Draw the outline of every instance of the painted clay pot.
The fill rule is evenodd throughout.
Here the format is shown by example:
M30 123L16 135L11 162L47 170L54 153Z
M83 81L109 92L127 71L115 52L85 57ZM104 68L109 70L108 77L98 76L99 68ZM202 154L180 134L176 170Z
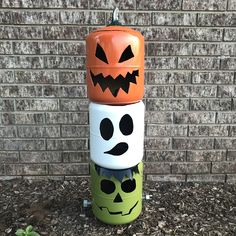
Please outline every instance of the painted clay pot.
M86 48L87 86L88 96L91 101L104 104L125 104L137 102L143 98L144 90L144 38L139 32L127 27L121 26L108 26L97 30L89 34L86 39Z
M143 159L144 144L143 146L144 138L144 112L145 108L143 102L141 101L135 104L119 105L114 106L110 105L99 104L91 102L89 106L90 137L90 154L91 160L97 164L106 168L117 169L122 169L131 167L139 163Z
M143 170L143 163L141 162L137 165L130 168L121 170L117 170L107 169L99 166L91 162L90 165L91 180L92 202L92 210L95 216L100 220L106 223L111 224L123 224L128 223L136 219L140 215L142 208L142 192Z

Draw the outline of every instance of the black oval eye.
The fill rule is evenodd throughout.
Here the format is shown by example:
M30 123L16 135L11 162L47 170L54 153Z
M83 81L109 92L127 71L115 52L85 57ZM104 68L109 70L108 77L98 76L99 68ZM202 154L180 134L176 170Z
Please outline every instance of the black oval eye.
M114 130L113 125L110 119L106 118L105 118L101 121L100 126L100 131L101 135L104 140L108 140L112 137L113 133Z
M131 46L130 45L127 47L126 48L123 52L119 60L119 63L123 62L132 58L133 56L134 58L134 55L131 49Z
M98 44L97 44L95 56L99 59L108 64L108 61L105 53L102 47Z
M121 187L124 192L129 193L135 190L136 186L136 182L135 179L129 179L127 180L123 182L122 181Z
M104 193L109 194L113 193L115 190L115 185L112 181L104 179L104 180L101 181L100 186L101 184L101 189Z
M119 125L120 131L121 131L123 135L130 135L133 131L133 121L130 115L126 114L121 118Z

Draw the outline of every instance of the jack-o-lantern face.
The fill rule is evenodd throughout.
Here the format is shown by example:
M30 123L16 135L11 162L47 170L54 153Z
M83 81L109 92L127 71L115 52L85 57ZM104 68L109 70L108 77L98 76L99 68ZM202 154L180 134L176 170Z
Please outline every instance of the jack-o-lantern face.
M138 70L133 70L132 73L127 72L126 76L125 77L120 74L115 78L114 78L110 75L106 76L106 77L101 73L94 75L92 71L90 69L90 75L93 82L94 87L98 84L101 88L103 92L107 89L109 89L111 93L114 97L117 97L119 90L121 89L128 94L129 92L130 83L138 84L137 83L136 78L139 74L139 70L137 69ZM126 48L121 55L120 59L119 59L118 63L121 63L130 59L135 56L134 55L130 45L126 47ZM109 64L105 52L102 47L98 44L97 43L96 53L96 57L100 59L102 61L107 64Z
M118 106L99 104L91 102L89 106L90 137L90 157L95 163L101 166L112 169L124 169L133 166L141 161L143 157L144 122L144 105L142 101L138 102L139 103Z
M104 168L96 165L92 163L90 164L92 189L92 199L93 197L92 208L94 213L96 217L103 221L107 223L114 224L118 224L127 223L137 218L141 211L142 203L142 174L143 166L142 162L137 165L131 168L126 169L122 170L113 170Z
M87 74L88 96L92 101L109 104L121 104L132 103L141 100L143 96L144 86L144 43L143 36L139 33L126 27L118 26L109 26L94 32L89 35L86 40L87 60Z

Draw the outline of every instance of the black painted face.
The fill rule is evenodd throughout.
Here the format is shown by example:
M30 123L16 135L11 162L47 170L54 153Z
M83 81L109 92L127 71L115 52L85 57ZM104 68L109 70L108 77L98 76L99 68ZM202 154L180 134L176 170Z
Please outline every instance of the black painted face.
M141 211L141 205L138 203L141 201L142 189L142 162L132 167L125 169L110 169L96 165L98 164L91 165L91 175L93 180L92 183L92 190L94 197L93 201L95 206L96 212L108 220L114 215L130 218L139 214L139 208ZM117 219L114 219L113 223L115 223Z
M104 179L100 182L100 185L101 191L105 193L106 194L111 194L116 191L116 187L115 183L112 180ZM136 180L134 179L129 179L127 180L126 180L121 183L121 187L122 191L126 193L130 193L134 191L136 188ZM113 201L115 203L123 202L123 199L122 199L120 194L118 193L117 193Z
M121 89L128 94L129 90L130 83L132 83L136 84L136 76L139 76L139 70L133 70L133 72L131 73L127 72L126 76L124 78L121 74L114 78L110 75L104 77L102 73L100 73L96 75L95 76L91 70L90 73L94 85L95 87L98 83L101 88L103 92L108 88L114 97L116 97L120 89ZM128 45L122 53L118 62L118 63L122 63L134 57L134 55L131 48L131 45ZM102 47L98 44L97 45L95 55L97 58L107 64L109 64L106 54Z
M112 121L108 118L105 118L101 121L100 126L100 133L103 139L107 141L112 138L114 131L114 129ZM122 134L126 136L130 135L133 131L133 121L131 116L127 114L125 114L121 119L119 123L119 128ZM119 156L123 154L127 151L129 147L127 143L123 142L119 142L121 143L116 144L113 148L103 153L113 155L115 156Z
M102 192L109 195L110 194L115 193L115 198L114 196L113 202L114 204L119 203L123 203L123 200L121 195L124 194L121 192L120 194L116 187L116 182L115 184L112 180L104 179L100 181L100 188ZM136 180L134 179L129 179L127 180L126 180L121 183L121 190L125 193L130 193L136 190ZM105 208L106 208L110 215L120 215L125 216L130 215L135 207L137 206L138 202L137 200L134 205L130 208L128 212L124 214L122 211L113 211L109 210L109 208L105 206L97 206L99 207L101 211Z

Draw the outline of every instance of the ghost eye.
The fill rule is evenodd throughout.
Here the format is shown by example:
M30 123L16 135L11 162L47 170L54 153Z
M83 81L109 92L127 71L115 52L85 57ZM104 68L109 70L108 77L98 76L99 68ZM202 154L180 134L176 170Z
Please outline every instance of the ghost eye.
M130 135L133 131L133 121L130 115L126 114L121 118L119 125L120 131L121 131L123 135Z
M109 140L113 135L114 128L112 123L110 119L106 118L105 118L101 121L100 126L100 131L101 135L104 140Z
M134 58L134 55L131 49L131 48L130 44L123 52L119 60L119 63L126 61L132 58L133 56Z
M101 181L100 186L101 184L101 189L104 193L109 194L113 193L115 190L115 185L112 181L104 179L104 180Z
M124 192L129 193L135 190L136 186L136 182L135 179L129 179L127 180L123 182L122 181L121 187Z
M108 61L105 53L102 47L98 44L97 44L95 56L99 59L108 64Z

